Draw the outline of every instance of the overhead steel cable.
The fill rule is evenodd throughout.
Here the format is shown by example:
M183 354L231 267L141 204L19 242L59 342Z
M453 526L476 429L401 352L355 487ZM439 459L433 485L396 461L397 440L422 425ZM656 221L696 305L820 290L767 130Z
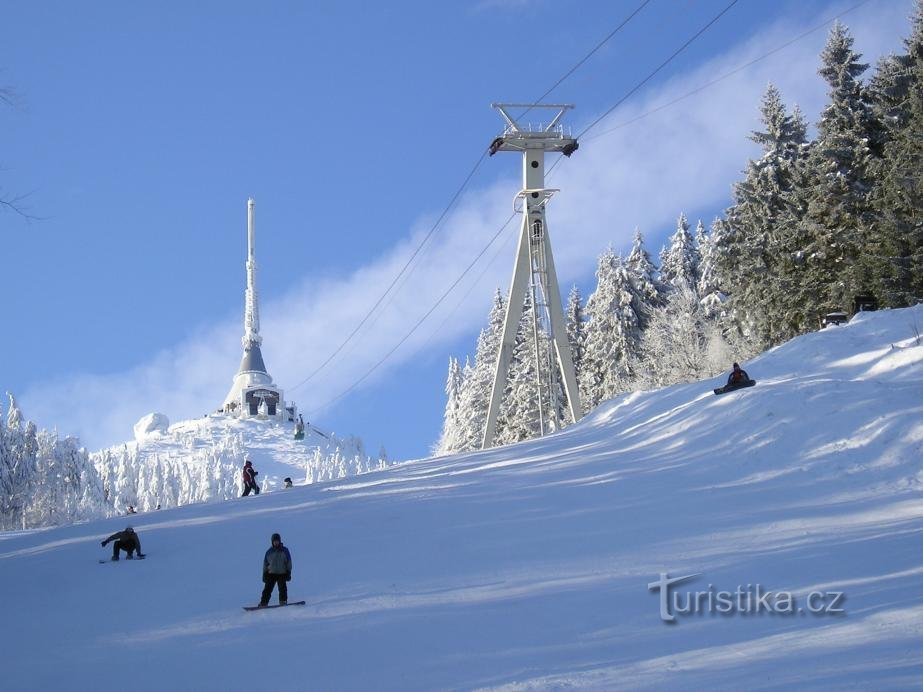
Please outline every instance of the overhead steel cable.
M448 214L488 154L486 148L479 158L436 221L413 252L389 285L352 331L327 358L299 383L289 390L294 391L308 382L333 360L352 339L375 312L403 275Z
M614 104L579 133L576 138L578 140L608 116L611 112L634 94L680 54L690 45L714 24L738 2L738 0L733 0L716 15L657 67L644 78Z
M652 0L645 0L617 26L582 58L538 98L533 103L539 104L552 92L578 69L637 15ZM523 113L519 115L520 118L531 110L531 107L526 109Z
M406 342L423 323L441 304L500 236L515 216L514 212L455 280L441 295L434 304L393 347L352 384L339 394L322 405L316 407L309 412L310 416L332 405L350 393L364 381Z
M574 65L543 93L534 103L538 104L542 101L607 43L639 13L652 0L643 0L640 5L623 20ZM405 273L402 279L381 306L382 311L388 306L407 281L415 269L416 265ZM520 118L531 110L532 105L519 116ZM369 328L374 324L378 315L369 324ZM427 238L421 245L425 245ZM422 254L426 253L425 249ZM414 260L413 256L410 261Z
M488 150L485 149L474 166L439 217L394 278L379 298L363 317L359 323L328 357L300 382L289 390L295 391L311 380L333 360L359 332L389 295L394 296L393 290L404 275L409 275L407 271L451 210L486 157ZM643 0L643 2L549 88L542 95L536 102L540 102L569 77L636 16L651 0Z
M536 104L540 103L607 43L639 13L652 0L642 0L644 1L601 40L584 56L566 72L539 97L535 101ZM469 295L471 291L477 284L483 276L483 271L465 295ZM444 325L447 320L457 309L459 305L456 305L444 321L440 324L440 328ZM531 110L531 106L518 116L521 117ZM405 281L409 274L405 275ZM509 220L505 223L509 224Z
M686 93L663 104L601 132L595 134L588 138L591 141L622 128L669 107L699 93L709 87L714 85L779 52L812 34L822 29L831 23L867 4L872 0L863 0L833 17L811 28L788 41L752 60Z

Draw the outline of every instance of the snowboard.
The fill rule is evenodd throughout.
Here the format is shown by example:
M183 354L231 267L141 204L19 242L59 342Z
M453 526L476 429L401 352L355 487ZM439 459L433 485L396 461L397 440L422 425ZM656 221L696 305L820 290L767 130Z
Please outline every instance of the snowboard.
M111 562L121 562L128 561L128 558L120 558L120 560L116 561L110 559L104 560L100 559L98 564L106 564ZM144 554L143 556L138 556L134 557L131 561L140 560L144 560L148 554Z
M723 387L719 388L713 390L715 395L718 395L753 386L756 384L756 380L749 380L746 382L741 384L735 385L727 385Z
M299 601L289 602L283 605L279 604L270 605L262 606L243 606L244 611L250 611L263 610L283 607L301 605L307 605L305 600Z

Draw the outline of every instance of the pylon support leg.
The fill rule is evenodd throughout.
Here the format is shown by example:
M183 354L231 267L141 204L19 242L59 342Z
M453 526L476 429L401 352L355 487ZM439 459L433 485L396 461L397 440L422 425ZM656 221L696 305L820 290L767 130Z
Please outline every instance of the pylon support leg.
M564 386L572 421L577 422L582 416L582 409L576 379L571 349L567 336L561 297L553 257L548 229L546 224L543 239L546 260L548 287L548 306L554 343L558 364L564 380Z
M522 313L527 288L531 273L528 225L528 215L524 214L517 254L512 276L503 329L496 365L495 374L485 427L482 448L488 448L493 444L502 396L506 386L510 362L517 332Z

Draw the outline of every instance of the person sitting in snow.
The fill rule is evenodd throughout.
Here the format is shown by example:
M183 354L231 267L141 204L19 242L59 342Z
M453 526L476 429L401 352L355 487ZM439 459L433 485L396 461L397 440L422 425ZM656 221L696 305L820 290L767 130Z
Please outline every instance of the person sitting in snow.
M749 381L750 379L747 373L740 368L739 364L735 362L733 365L733 369L728 379L727 384L728 387L737 387Z
M287 477L283 479L284 488L291 488L293 487L293 483L291 477Z
M100 543L104 547L110 542L114 541L113 550L112 561L119 561L119 550L127 551L127 559L133 559L135 551L140 559L146 557L141 551L141 546L139 537L132 527L128 526L124 531L120 531L113 534Z
M242 496L245 497L249 495L252 489L257 496L260 492L260 487L256 484L255 476L259 473L253 468L251 460L246 460L243 470L243 480L244 488Z
M263 570L263 578L264 586L259 604L262 608L268 605L275 584L278 584L279 605L287 605L287 582L291 580L292 562L290 551L282 543L280 534L274 533L271 537L271 546L264 555Z

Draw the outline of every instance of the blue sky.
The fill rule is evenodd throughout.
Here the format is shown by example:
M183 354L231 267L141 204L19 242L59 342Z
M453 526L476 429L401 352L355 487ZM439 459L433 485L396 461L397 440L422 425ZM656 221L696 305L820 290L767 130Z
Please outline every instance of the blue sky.
M439 435L447 358L471 353L495 288L508 284L516 225L511 226L445 303L381 369L333 406L326 405L392 348L499 229L519 188L519 157L503 153L485 161L409 276L348 349L312 380L291 392L350 332L385 289L501 126L491 101L524 102L537 98L641 2L495 1L482 2L310 3L4 3L0 58L0 85L16 89L20 107L0 110L0 187L6 195L28 193L27 208L39 221L2 212L4 317L0 347L0 389L16 393L30 419L80 437L91 449L131 439L131 423L152 410L175 420L202 415L220 405L237 367L242 327L247 196L255 197L264 356L275 379L321 428L362 436L373 452L383 443L393 458L421 457ZM609 243L623 252L638 226L656 253L680 212L708 221L730 202L730 187L756 148L745 137L757 125L759 98L770 79L814 121L824 101L824 84L815 73L826 28L684 101L600 137L603 132L738 67L857 3L741 1L701 38L584 139L578 152L558 167L550 184L561 188L548 213L561 283L592 290L596 256ZM594 120L727 4L726 0L655 0L548 98L577 105L568 120L577 131ZM911 0L871 0L844 17L868 63L902 46Z

